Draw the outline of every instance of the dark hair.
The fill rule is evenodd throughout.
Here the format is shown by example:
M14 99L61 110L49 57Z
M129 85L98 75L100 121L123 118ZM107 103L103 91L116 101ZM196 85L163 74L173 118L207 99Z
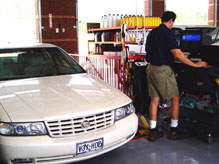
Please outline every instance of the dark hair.
M165 11L162 16L161 20L163 21L161 22L167 22L172 19L174 22L176 18L176 14L174 12L170 11Z

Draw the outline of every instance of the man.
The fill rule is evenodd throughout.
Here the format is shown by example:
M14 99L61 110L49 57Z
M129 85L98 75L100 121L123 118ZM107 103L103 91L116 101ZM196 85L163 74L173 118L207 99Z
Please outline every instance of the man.
M171 129L170 133L168 137L170 139L180 139L184 137L183 133L178 130L179 104L180 100L177 83L175 77L174 73L171 67L174 63L175 58L176 59L187 65L194 67L203 67L207 66L207 63L202 61L195 63L188 59L180 49L177 40L176 36L172 30L173 25L176 18L176 13L169 11L165 11L162 16L162 24L156 28L151 31L147 38L146 47L146 60L150 63L147 68L146 72L147 72L148 85L149 93L151 97L151 101L149 110L150 116L150 132L148 140L153 141L164 136L163 132L159 132L157 129L157 112L159 103L161 98L164 99L172 99L171 112Z

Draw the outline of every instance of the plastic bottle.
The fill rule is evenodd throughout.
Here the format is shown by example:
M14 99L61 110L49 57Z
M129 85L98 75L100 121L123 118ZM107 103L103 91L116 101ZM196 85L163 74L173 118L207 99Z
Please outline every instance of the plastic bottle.
M128 25L126 26L131 26L132 24L132 16L130 14L128 17Z
M158 22L157 24L157 17L153 17L154 19L154 26L157 26Z
M116 16L116 27L119 27L120 25L120 15L118 13Z
M117 42L121 41L120 34L120 32L116 32L116 40Z
M140 21L139 26L143 26L143 17L144 16L140 15L140 20L139 18Z
M152 22L151 24L152 20L151 17L148 17L148 26L152 26Z
M132 22L131 26L136 26L136 18L134 14L132 17Z
M105 33L104 31L101 35L101 41L104 42L105 40Z
M110 14L108 14L108 26L106 27L112 27L113 22L112 15Z
M104 27L103 25L104 28L108 27L108 19L107 15L104 15Z
M130 41L135 42L135 38L134 40L135 36L134 30L131 30L130 33Z
M121 25L124 24L125 24L125 14L124 16L123 14L122 19Z
M155 16L154 19L154 26L157 26L157 20L156 22L157 18Z
M137 17L136 22L136 26L139 26L140 24L140 20L139 15L135 16Z
M159 16L158 21L158 27L161 23L161 18Z
M151 26L154 26L154 17L151 17Z
M145 25L147 28L148 24L148 17L145 17Z
M102 16L100 22L100 28L103 28L104 26L104 16Z
M112 27L116 27L117 19L117 17L114 13L112 16Z
M125 19L124 23L128 26L128 17L129 16L125 15Z
M123 24L124 20L124 18L122 14L120 17L120 26Z
M156 26L155 19L155 17L152 17L152 26Z

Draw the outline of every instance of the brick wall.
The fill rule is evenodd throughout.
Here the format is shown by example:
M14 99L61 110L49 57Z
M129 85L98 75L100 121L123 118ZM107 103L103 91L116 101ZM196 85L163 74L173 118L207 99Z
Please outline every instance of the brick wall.
M157 17L161 17L164 11L164 0L152 0L152 16Z
M77 53L78 51L78 45L77 31L75 27L76 25L76 0L41 0L41 4L42 34L42 42L45 43L50 43L59 46L69 53Z
M149 0L145 0L145 16L149 16Z
M214 0L209 0L209 4L208 13L208 25L214 25Z
M161 17L164 11L164 0L152 0L152 16L157 17ZM149 0L145 0L145 16L149 16Z
M210 25L214 25L219 26L219 1L217 1L217 18L216 22L214 22L215 18L214 17L215 4L215 0L209 0L209 4L208 15L208 24Z
M35 16L36 20L35 18L36 26L36 42L39 42L39 28L38 15L38 0L35 0Z

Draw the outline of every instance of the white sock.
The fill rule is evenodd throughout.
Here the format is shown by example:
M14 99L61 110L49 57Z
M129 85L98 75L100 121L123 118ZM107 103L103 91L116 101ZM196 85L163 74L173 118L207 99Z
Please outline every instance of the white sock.
M151 120L150 121L150 129L152 129L156 128L157 121Z
M171 127L175 128L176 127L178 126L178 120L175 120L171 119Z

